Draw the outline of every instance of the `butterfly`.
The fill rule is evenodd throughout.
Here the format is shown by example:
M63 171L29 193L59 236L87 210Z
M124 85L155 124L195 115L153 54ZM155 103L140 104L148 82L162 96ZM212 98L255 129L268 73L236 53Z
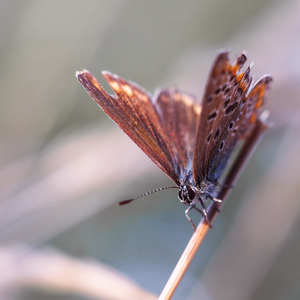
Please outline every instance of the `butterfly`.
M194 208L202 213L208 222L207 212L204 202L208 199L220 204L221 200L216 198L217 193L222 185L220 179L230 159L230 155L240 141L246 138L250 133L255 123L260 117L263 104L272 79L268 74L264 76L252 87L252 78L250 74L250 66L244 71L240 71L247 59L246 54L243 53L231 64L228 51L218 53L209 74L201 106L193 96L174 87L160 90L153 97L135 83L127 81L106 71L101 72L115 93L109 96L93 75L86 71L76 72L77 78L87 92L103 110L144 152L176 185L179 190L178 195L180 201L189 207L184 212L195 230L195 226L188 214ZM137 197L120 203L127 203L139 197ZM201 209L197 208L200 203Z

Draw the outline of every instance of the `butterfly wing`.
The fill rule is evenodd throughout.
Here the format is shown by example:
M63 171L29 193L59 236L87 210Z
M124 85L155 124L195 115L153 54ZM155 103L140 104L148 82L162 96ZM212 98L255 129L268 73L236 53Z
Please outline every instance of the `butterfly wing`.
M209 158L210 163L208 167L209 178L214 176L219 177L226 166L226 163L231 152L238 142L249 135L254 125L259 119L262 105L263 105L267 90L269 89L272 78L269 76L265 76L260 79L250 91L248 95L244 98L236 111L232 116L230 122L226 124L226 128L220 138L217 144L213 150Z
M237 141L243 133L238 120L241 111L244 105L244 100L251 84L250 67L243 72L239 72L247 59L244 53L238 57L232 66L229 60L227 52L221 52L217 57L213 66L207 83L205 92L202 103L202 109L198 125L195 146L193 175L195 181L198 186L204 178L212 183L219 176L215 173L222 171L226 164L231 149L235 146Z
M192 131L196 130L195 120L199 114L199 109L188 95L181 93L177 90L169 89L163 90L157 95L156 100L152 101L151 96L136 84L127 81L119 77L108 72L103 72L103 75L115 92L115 96L108 95L92 74L87 71L76 72L77 78L89 94L112 120L144 151L153 162L179 186L182 180L180 180L182 167L180 163L186 164L189 155L189 160L192 161L192 151L184 151L184 130L188 130L188 136L192 136ZM179 137L176 137L176 131L179 129ZM179 124L182 120L185 124Z
M168 138L174 152L174 160L173 165L179 178L180 183L184 182L188 176L192 174L194 145L198 118L201 110L200 105L195 104L195 100L191 95L182 92L175 88L170 89L166 89L159 92L156 98L155 104L160 118L161 124L165 131L167 138Z

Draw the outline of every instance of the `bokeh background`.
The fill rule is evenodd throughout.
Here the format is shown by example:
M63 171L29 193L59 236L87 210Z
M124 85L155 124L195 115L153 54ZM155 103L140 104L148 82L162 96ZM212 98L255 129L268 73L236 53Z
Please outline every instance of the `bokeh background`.
M245 49L248 53L248 63L254 62L252 69L256 81L265 73L272 74L274 80L267 105L271 127L267 132L245 170L175 294L173 299L300 299L300 41L300 4L298 0L276 1L218 0L156 1L117 0L105 1L7 1L0 1L0 65L0 129L0 298L6 300L49 299L156 299L151 293L159 295L192 233L192 229L184 214L185 207L178 201L176 190L169 190L148 196L124 207L118 207L117 202L156 188L170 185L170 181L101 110L84 91L74 76L76 70L89 69L107 90L111 91L101 75L101 70L107 70L138 83L153 94L156 88L175 85L196 95L200 102L209 69L219 49L230 49L232 60ZM196 222L200 218L196 212L192 217Z

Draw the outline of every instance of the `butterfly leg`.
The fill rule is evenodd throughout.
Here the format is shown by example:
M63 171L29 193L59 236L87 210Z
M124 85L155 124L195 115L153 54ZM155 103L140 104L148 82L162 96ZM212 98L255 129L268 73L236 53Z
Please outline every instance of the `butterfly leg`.
M222 200L220 199L215 198L208 196L212 201L218 204L222 203ZM218 206L216 206L217 211L220 212L220 210Z
M210 198L211 200L216 203L221 203L224 202L220 199L215 198L211 197Z
M193 208L197 208L193 205L191 205L186 209L185 213L186 217L191 224L194 230L195 232L196 230L196 225L195 227L194 223L188 214Z
M200 212L201 212L209 226L212 228L212 226L208 218L208 216L207 211L202 199L200 198L199 197L200 206L201 204L202 211L195 207L197 211L198 210Z
M188 207L185 212L186 218L188 219L192 226L195 232L196 228L196 226L195 226L193 221L192 220L189 216L188 213L193 209L197 210L205 219L209 226L212 227L211 223L209 221L207 212L204 204L201 198L199 199L202 209L203 210L201 210L193 204Z

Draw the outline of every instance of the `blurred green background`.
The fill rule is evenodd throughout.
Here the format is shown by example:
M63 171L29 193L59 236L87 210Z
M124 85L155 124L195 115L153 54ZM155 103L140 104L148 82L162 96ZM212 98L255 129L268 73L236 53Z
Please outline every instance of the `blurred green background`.
M139 1L127 0L97 1L0 1L1 66L0 81L1 100L0 135L0 298L5 300L50 299L116 299L90 292L105 285L97 274L74 270L73 261L94 267L102 263L124 274L142 288L156 294L160 293L193 231L184 214L185 207L178 201L176 190L169 190L148 196L124 207L118 207L117 202L156 188L171 185L170 181L97 106L81 87L74 75L76 70L88 69L107 90L111 92L101 74L101 70L108 70L137 83L153 94L157 88L175 84L201 98L209 69L219 49L230 49L232 60L245 49L248 53L248 64L254 62L252 70L256 80L266 73L271 74L274 80L267 104L271 126L252 158L175 294L174 299L300 299L300 291L300 41L300 2L295 0L281 1L236 1L209 0L195 1ZM86 283L95 283L93 287L80 288ZM195 212L192 216L196 223L200 216ZM120 285L116 284L109 290L118 289ZM80 281L75 275L84 275Z

